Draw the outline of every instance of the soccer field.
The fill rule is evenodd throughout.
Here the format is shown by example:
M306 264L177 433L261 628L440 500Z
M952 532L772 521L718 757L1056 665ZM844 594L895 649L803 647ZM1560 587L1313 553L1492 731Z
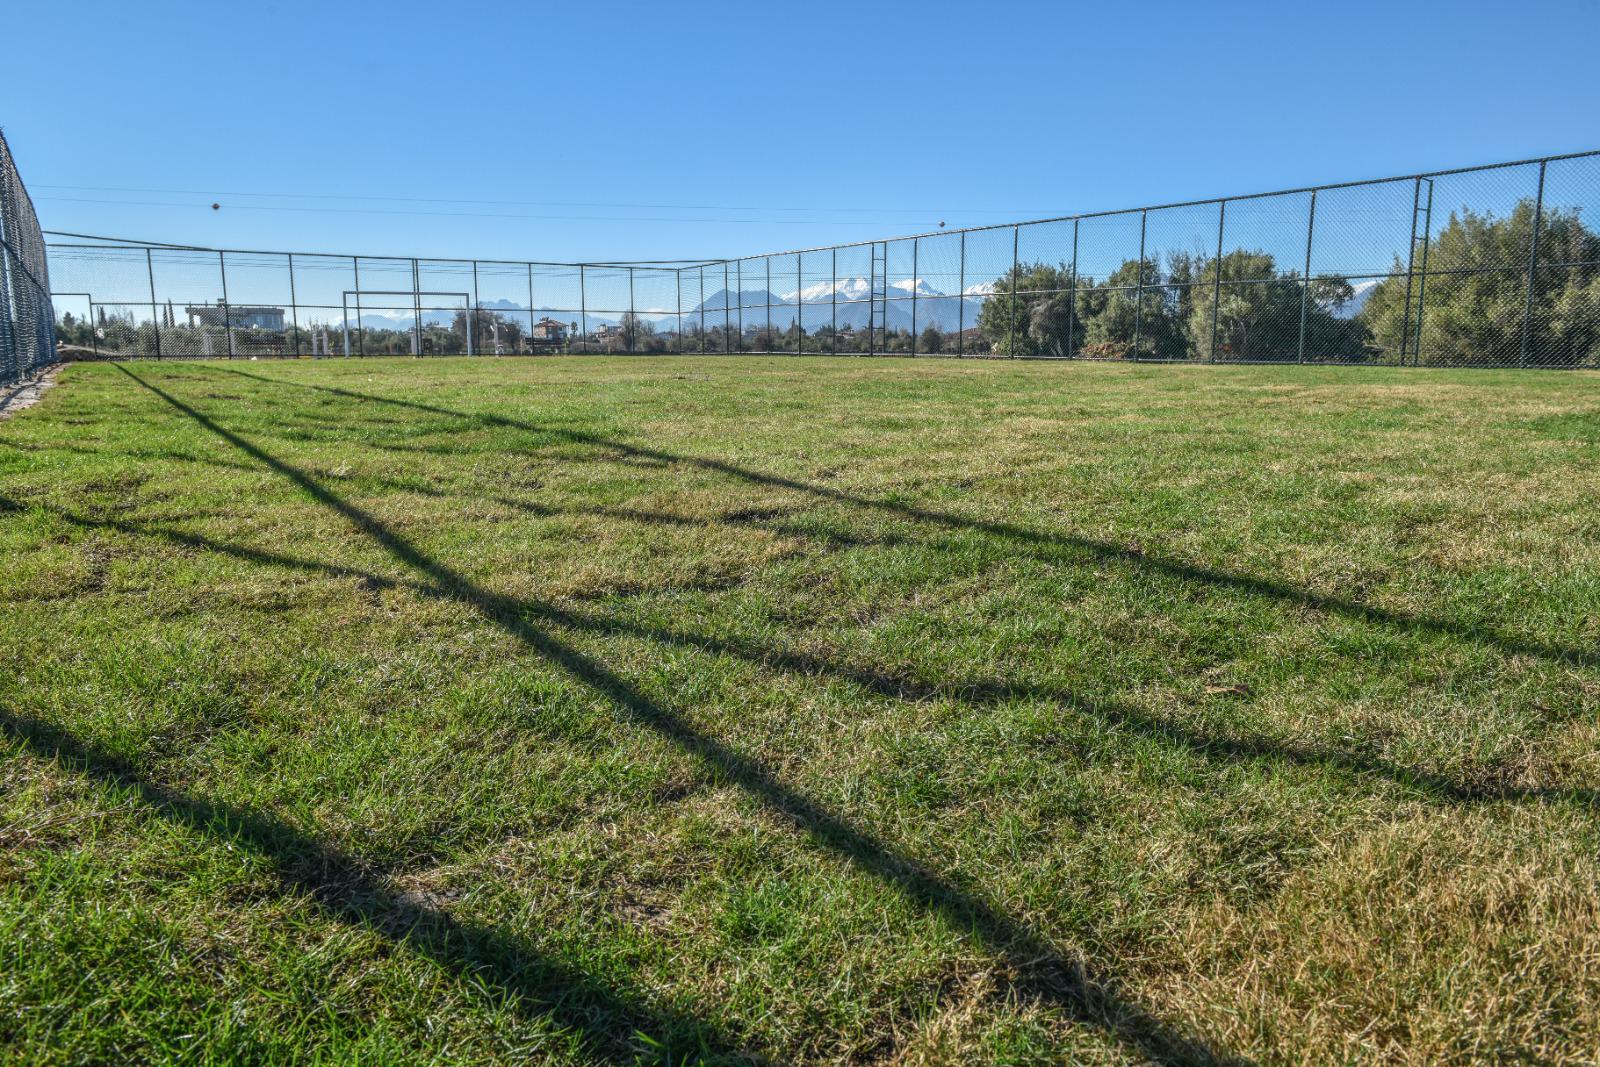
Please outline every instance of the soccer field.
M81 364L0 432L0 1055L16 1063L496 1060L815 1063L1590 1062L1600 1042L1600 374L797 358L686 357Z

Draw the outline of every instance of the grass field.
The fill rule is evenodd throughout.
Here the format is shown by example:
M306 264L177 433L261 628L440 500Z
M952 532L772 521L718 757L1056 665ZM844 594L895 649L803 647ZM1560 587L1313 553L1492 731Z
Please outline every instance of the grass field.
M36 407L0 424L0 1046L12 1062L553 1062L1047 1063L1595 1062L1600 1043L1600 376L1278 367L1231 368L796 358L573 359L74 365Z

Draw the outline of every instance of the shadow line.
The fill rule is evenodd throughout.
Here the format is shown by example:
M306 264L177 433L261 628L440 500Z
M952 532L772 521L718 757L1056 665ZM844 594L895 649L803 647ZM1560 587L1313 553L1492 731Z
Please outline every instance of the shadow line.
M949 529L981 532L1039 549L1054 549L1085 553L1102 560L1141 568L1254 596L1274 599L1372 624L1456 638L1494 647L1508 653L1528 655L1581 666L1600 662L1600 648L1584 648L1514 637L1487 627L1402 612L1308 591L1285 583L1147 555L1143 551L1087 537L1037 529L1006 522L973 518L905 503L874 498L784 476L753 470L713 458L683 455L627 443L596 434L556 427L543 427L498 414L463 412L432 404L373 395L336 387L275 379L229 367L210 368L268 384L324 392L364 402L398 406L466 421L555 437L659 463L679 464L723 474L749 483L788 490L861 508L876 510Z
M346 519L402 563L430 579L445 594L466 605L609 701L630 720L648 728L699 761L712 780L736 786L788 820L808 839L897 890L923 909L941 916L955 928L969 931L982 945L1003 956L1016 974L1015 991L1053 1004L1078 1021L1096 1027L1143 1059L1166 1063L1246 1063L1245 1059L1212 1049L1200 1037L1180 1031L1124 995L1115 979L1081 957L1064 954L1044 936L1004 913L988 901L894 852L886 843L853 826L781 780L758 761L701 732L678 712L648 698L616 673L533 624L526 604L485 590L428 555L362 509L340 498L307 474L220 425L201 412L118 364L116 368L191 420L279 474Z
M520 1015L544 1014L594 1052L616 1063L633 1063L648 1055L660 1055L668 1062L680 1062L686 1054L752 1063L754 1057L734 1055L709 1025L688 1015L649 1008L641 999L620 994L579 969L536 953L520 940L492 927L454 918L442 909L392 891L379 871L266 813L190 796L150 781L121 758L47 723L0 708L0 728L39 758L54 759L100 783L132 790L146 810L165 820L237 846L267 861L285 893L305 894L333 919L378 933L440 965L481 980L516 998Z
M1130 732L1180 745L1213 762L1249 761L1335 769L1366 777L1382 777L1406 789L1446 802L1473 803L1501 801L1557 800L1600 807L1600 792L1569 786L1515 786L1488 767L1483 782L1469 782L1359 754L1277 740L1210 735L1118 701L1091 698L1060 686L1015 682L999 678L969 678L929 683L906 675L844 664L824 657L788 652L750 643L580 613L537 600L500 598L510 612L531 615L568 629L605 636L628 635L690 650L728 656L765 668L800 676L842 681L887 698L902 701L954 700L978 706L1023 701L1050 703ZM87 518L58 508L35 508L83 528L112 530L134 536L155 538L261 565L359 581L367 590L400 589L425 597L455 600L459 595L435 583L396 578L349 566L302 558L222 541L176 529L123 520ZM0 496L0 511L22 511L25 506ZM566 514L541 507L541 513Z

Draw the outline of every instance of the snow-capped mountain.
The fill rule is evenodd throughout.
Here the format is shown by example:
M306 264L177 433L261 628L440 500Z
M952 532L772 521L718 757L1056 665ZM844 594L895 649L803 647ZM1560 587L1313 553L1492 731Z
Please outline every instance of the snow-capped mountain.
M1354 294L1353 298L1334 313L1336 317L1347 319L1356 317L1363 309L1377 286L1387 279L1368 279L1351 283Z
M846 277L776 294L762 288L734 293L723 289L707 297L703 304L704 312L722 317L725 307L737 321L741 313L746 329L765 325L771 304L771 323L776 330L789 329L803 305L803 320L808 328L834 322L860 331L874 321L872 280L865 277ZM880 325L893 330L925 329L929 324L946 333L975 326L984 299L994 292L993 282L971 285L961 297L950 295L931 285L926 278L904 278L889 282L879 299ZM699 315L702 305L685 309L685 315ZM913 294L916 298L913 317Z
M412 309L388 307L378 310L363 309L358 317L352 303L349 321L351 328L410 330L415 326L416 316ZM492 312L512 317L526 328L528 307L508 300L484 300L479 306L485 312ZM420 316L425 326L452 326L461 308L424 307ZM536 307L532 310L536 317L548 316L564 323L580 320L581 316L577 310ZM618 317L600 315L590 312L586 318L591 330L603 325L620 325ZM664 322L676 316L654 316L641 314L640 319ZM343 323L336 310L330 317L331 324L338 327Z
M804 308L803 319L808 329L836 321L841 328L864 329L874 320L873 283L868 277L848 277L775 293L763 288L735 290L719 289L700 302L682 309L686 326L705 314L708 326L721 324L725 316L750 330L766 325L769 305L771 324L780 331L791 327ZM893 330L921 330L931 325L946 333L975 326L984 300L996 292L993 281L971 285L959 296L945 293L922 278L900 278L880 290L877 325ZM407 330L413 326L415 314L408 308L363 309L358 319L352 305L350 324L355 328ZM482 302L481 309L519 318L528 314L527 306L502 299ZM451 326L458 308L424 308L421 316L425 325ZM676 330L676 313L641 313L640 318L664 330ZM577 310L535 307L535 316L549 315L563 322L579 320ZM619 317L590 313L586 316L589 328L619 324ZM1358 287L1357 307L1367 294Z

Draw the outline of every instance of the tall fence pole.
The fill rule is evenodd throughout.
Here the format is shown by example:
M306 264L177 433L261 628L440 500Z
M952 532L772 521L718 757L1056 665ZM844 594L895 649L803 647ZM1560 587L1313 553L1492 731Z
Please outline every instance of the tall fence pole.
M1008 322L1010 358L1018 358L1017 322L1018 316L1018 294L1020 269L1019 258L1020 226L1013 226L1013 264L1011 272L1011 291Z
M477 310L481 300L479 293L478 262L473 259L472 264L473 285L472 303L466 316L467 352L469 356L474 355L478 346L478 330Z
M1300 311L1297 356L1297 363L1305 363L1307 318L1311 281L1311 266L1314 229L1317 199L1317 193L1313 189L1310 198L1304 267L1302 278L1302 298Z
M528 312L529 319L528 340L528 350L531 355L536 352L535 343L536 322L535 315L535 306L532 263L526 263Z
M1405 305L1403 314L1400 360L1400 365L1404 365L1409 354L1413 288L1415 280L1415 255L1417 238L1416 227L1421 205L1421 178L1416 178L1414 182L1413 211L1407 258L1407 279Z
M832 329L830 347L830 354L836 356L838 352L838 295L837 246L831 249L830 284L831 316Z
M1222 272L1226 199L1219 203L1219 217L1218 221L1216 254L1214 262L1214 281L1213 304L1211 319L1211 341L1208 362L1216 362L1217 350Z
M684 352L683 337L682 298L682 267L674 269L675 283L676 331L675 349L680 353Z
M918 319L917 296L919 265L919 251L920 239L913 239L913 253L911 327L910 353L914 359L918 353L917 343L918 345L917 335Z
M1135 328L1133 344L1133 359L1140 359L1140 346L1142 338L1142 317L1146 245L1147 211L1141 211L1141 223L1140 246L1136 277L1135 302Z
M869 313L867 344L866 355L872 355L876 325L877 287L877 243L873 242L869 247L869 289L868 293Z
M152 326L154 339L155 355L157 360L162 359L161 339L156 292L153 271L153 262L150 248L146 248L145 253L152 314Z
M1524 314L1520 343L1519 367L1526 367L1528 363L1532 315L1537 281L1537 263L1542 225L1542 209L1547 163L1540 162L1532 235L1530 247Z
M635 289L635 273L634 268L630 266L628 270L629 300L629 328L627 332L627 349L630 354L636 354L636 336L639 326L636 310Z
M413 281L414 344L414 355L419 358L424 357L425 351L420 286L420 264L414 257L411 261Z
M294 271L294 258L292 253L287 253L287 261L289 282L291 319L293 328L294 346L294 356L298 359L301 353L300 342L300 329L298 323L298 309L295 276Z
M804 294L803 253L796 253L796 264L797 289L796 298L796 318L795 322L797 335L796 354L803 354L805 330L804 321Z
M958 346L957 359L964 358L964 316L966 299L965 273L966 259L966 234L964 230L959 236L958 299L958 333L957 338Z
M359 257L352 257L355 308L356 316L357 355L364 356L364 330L361 300L361 286L359 270ZM420 288L419 273L413 260L414 290ZM421 355L420 308L417 313L418 327L418 354ZM348 321L346 327L346 355L350 355L348 343ZM414 296L414 303L418 298Z
M580 285L580 327L581 349L586 355L589 351L588 344L586 286L586 273L584 265L580 265L579 269Z
M1080 219L1073 219L1072 261L1069 282L1066 357L1073 358L1075 354L1074 326L1075 320L1076 288L1078 261L1079 231Z
M1418 301L1416 334L1417 340L1414 356L1414 365L1420 366L1420 353L1424 335L1423 329L1425 320L1429 254L1431 246L1431 214L1434 186L1432 179L1424 179L1428 187L1424 218L1423 248L1418 285Z
M218 251L219 274L221 281L223 311L228 358L232 360L235 356L233 332L231 324L231 305L229 301L224 252Z
M733 320L728 297L730 278L728 267L728 261L724 260L722 264L724 277L722 286L724 309L723 351L725 355L732 353L730 332ZM769 261L769 276L770 274L770 259Z

